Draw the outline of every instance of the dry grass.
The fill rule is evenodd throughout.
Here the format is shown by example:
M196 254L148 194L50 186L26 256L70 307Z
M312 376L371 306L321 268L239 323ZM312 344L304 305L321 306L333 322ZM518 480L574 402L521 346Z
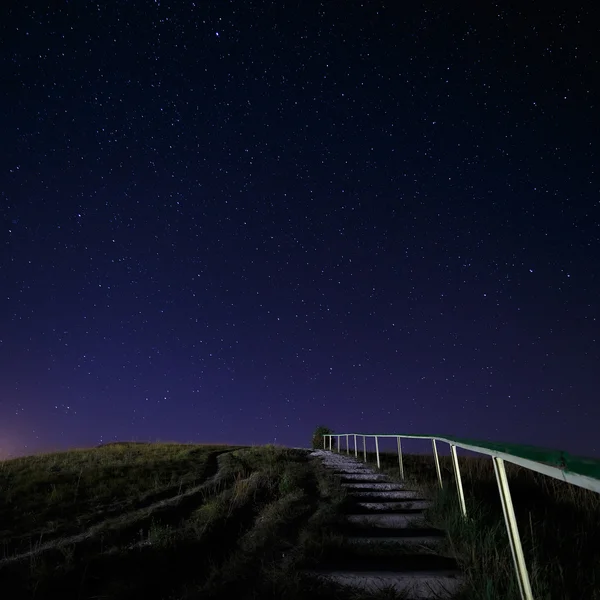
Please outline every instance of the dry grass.
M33 546L57 537L77 534L108 518L132 511L182 493L202 482L209 475L216 471L216 457L229 448L224 447L171 444L134 444L122 443L89 449L80 449L13 459L0 462L0 543L4 557L29 550Z
M120 600L142 597L146 600L210 598L279 598L283 594L290 598L306 599L315 597L315 582L295 577L295 563L287 560L306 549L297 539L311 539L306 525L319 505L320 467L304 452L271 446L244 448L167 444L112 444L100 448L48 454L5 461L0 465L2 532L5 553L0 562L0 575L3 597L42 600L56 598L79 600L97 598Z

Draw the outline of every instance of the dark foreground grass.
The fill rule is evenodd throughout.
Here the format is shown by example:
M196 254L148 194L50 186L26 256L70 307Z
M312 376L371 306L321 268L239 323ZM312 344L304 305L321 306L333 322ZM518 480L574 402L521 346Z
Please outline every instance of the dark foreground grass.
M600 594L600 495L506 462L506 469L534 596L537 600L599 600ZM427 515L429 524L446 530L449 535L448 543L459 559L467 575L468 585L460 600L520 600L516 578L492 462L489 457L459 457L468 515L466 522L460 512L450 456L439 456L444 486L440 491L432 455L404 455L404 467L407 480L434 500L434 505ZM383 453L381 457L382 469L392 477L399 478L398 459L395 453ZM375 456L369 453L367 461L375 463Z
M301 575L302 570L318 564L319 558L336 539L335 525L340 519L340 507L344 494L338 482L306 452L270 446L245 448L165 444L118 444L105 447L24 458L0 463L0 509L4 555L0 559L0 592L4 600L78 599L151 600L237 599L346 600L378 597L358 594Z

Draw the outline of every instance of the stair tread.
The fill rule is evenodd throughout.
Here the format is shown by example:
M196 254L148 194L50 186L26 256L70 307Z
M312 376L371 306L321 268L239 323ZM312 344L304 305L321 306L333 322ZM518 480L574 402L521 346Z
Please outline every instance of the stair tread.
M463 578L457 572L446 572L394 573L382 574L378 572L355 572L338 570L340 571L330 571L314 572L313 574L321 578L357 589L361 589L372 593L392 588L396 591L407 595L414 600L434 599L438 600L451 598L459 591L463 584Z
M368 516L372 515L376 516L381 515L397 515L418 513L423 514L425 508L420 507L379 508L375 509L367 507L357 506L348 506L346 514L351 515L357 515Z
M325 554L319 561L319 568L360 571L398 572L432 570L450 570L459 568L456 561L453 557L432 554L404 554L393 556L366 552L362 553L354 551L337 549L329 554Z
M394 491L400 490L404 490L405 488L403 484L395 483L384 481L367 482L355 481L350 482L343 482L341 486L347 487L351 489L361 489L377 491L383 490Z
M369 501L369 499L375 499L379 500L383 498L388 498L392 500L408 498L420 499L424 499L422 495L418 491L405 488L401 489L395 490L364 490L360 489L354 490L347 490L352 497L358 498L362 501Z
M444 539L445 535L444 531L439 529L419 527L398 529L399 528L393 528L379 527L375 528L363 527L356 527L349 523L340 529L349 537L379 537L383 538L390 537L401 537L405 538L416 537L430 537L433 539Z

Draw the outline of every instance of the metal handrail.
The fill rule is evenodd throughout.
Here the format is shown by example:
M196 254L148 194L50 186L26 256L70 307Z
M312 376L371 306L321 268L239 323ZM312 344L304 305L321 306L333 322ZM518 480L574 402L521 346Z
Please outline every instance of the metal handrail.
M357 437L363 437L363 461L367 462L366 437L372 437L375 441L377 467L381 469L379 445L379 438L396 438L397 442L399 467L401 479L405 479L402 453L401 438L431 440L435 466L439 485L443 486L437 446L437 442L444 442L449 444L462 516L466 517L467 513L457 453L457 447L490 456L492 458L517 578L522 600L533 600L533 596L518 529L504 463L508 462L519 465L534 471L595 492L600 493L600 460L572 456L564 451L551 450L529 446L473 440L451 436L438 436L407 434L378 434L348 433L346 434L323 434L323 446L325 450L329 439L329 450L332 451L332 438L337 437L337 451L341 452L341 438L346 437L346 454L350 453L349 437L353 436L355 457L358 458L358 450Z

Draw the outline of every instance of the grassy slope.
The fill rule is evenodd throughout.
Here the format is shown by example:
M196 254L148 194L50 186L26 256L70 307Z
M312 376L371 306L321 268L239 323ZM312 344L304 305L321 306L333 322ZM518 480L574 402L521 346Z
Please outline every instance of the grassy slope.
M600 524L600 495L507 463L506 469L535 599L543 600L600 600L600 545L596 540ZM463 597L470 600L521 600L518 589L492 462L488 457L459 457L469 520L463 521L458 505L456 487L450 457L440 457L444 486L443 490L439 489L432 455L406 455L404 459L405 474L409 480L435 500L435 504L428 514L430 524L449 531L450 543L460 558L469 578L469 588ZM397 454L384 454L381 467L392 477L399 478ZM375 462L375 456L369 455L368 462Z
M107 518L131 511L183 492L201 482L216 470L216 456L228 448L224 447L173 444L113 444L99 448L67 451L21 458L0 462L0 542L3 556L9 556L56 537L76 534Z
M324 599L352 597L332 585L318 584L300 575L300 568L316 564L324 546L334 538L332 527L343 492L317 461L311 460L305 452L273 447L241 448L167 444L118 444L100 448L30 457L0 463L0 520L5 551L0 563L0 584L3 598L132 599L256 598Z
M334 586L314 583L299 575L303 567L317 566L321 557L340 543L335 530L345 494L318 462L309 460L305 453L276 447L242 448L168 444L118 445L17 459L0 463L0 536L4 550L0 564L0 584L4 598L130 598L188 600L199 598L282 598L293 600L351 597ZM600 549L593 541L600 523L600 496L507 464L509 479L536 599L600 599ZM436 502L429 514L430 524L449 530L450 542L465 567L470 583L464 599L519 599L491 461L481 458L460 458L470 520L465 523L460 517L450 461L441 456L445 487L439 492L432 457L409 455L404 458L406 475L423 486ZM383 468L393 476L398 476L396 456L382 455Z

